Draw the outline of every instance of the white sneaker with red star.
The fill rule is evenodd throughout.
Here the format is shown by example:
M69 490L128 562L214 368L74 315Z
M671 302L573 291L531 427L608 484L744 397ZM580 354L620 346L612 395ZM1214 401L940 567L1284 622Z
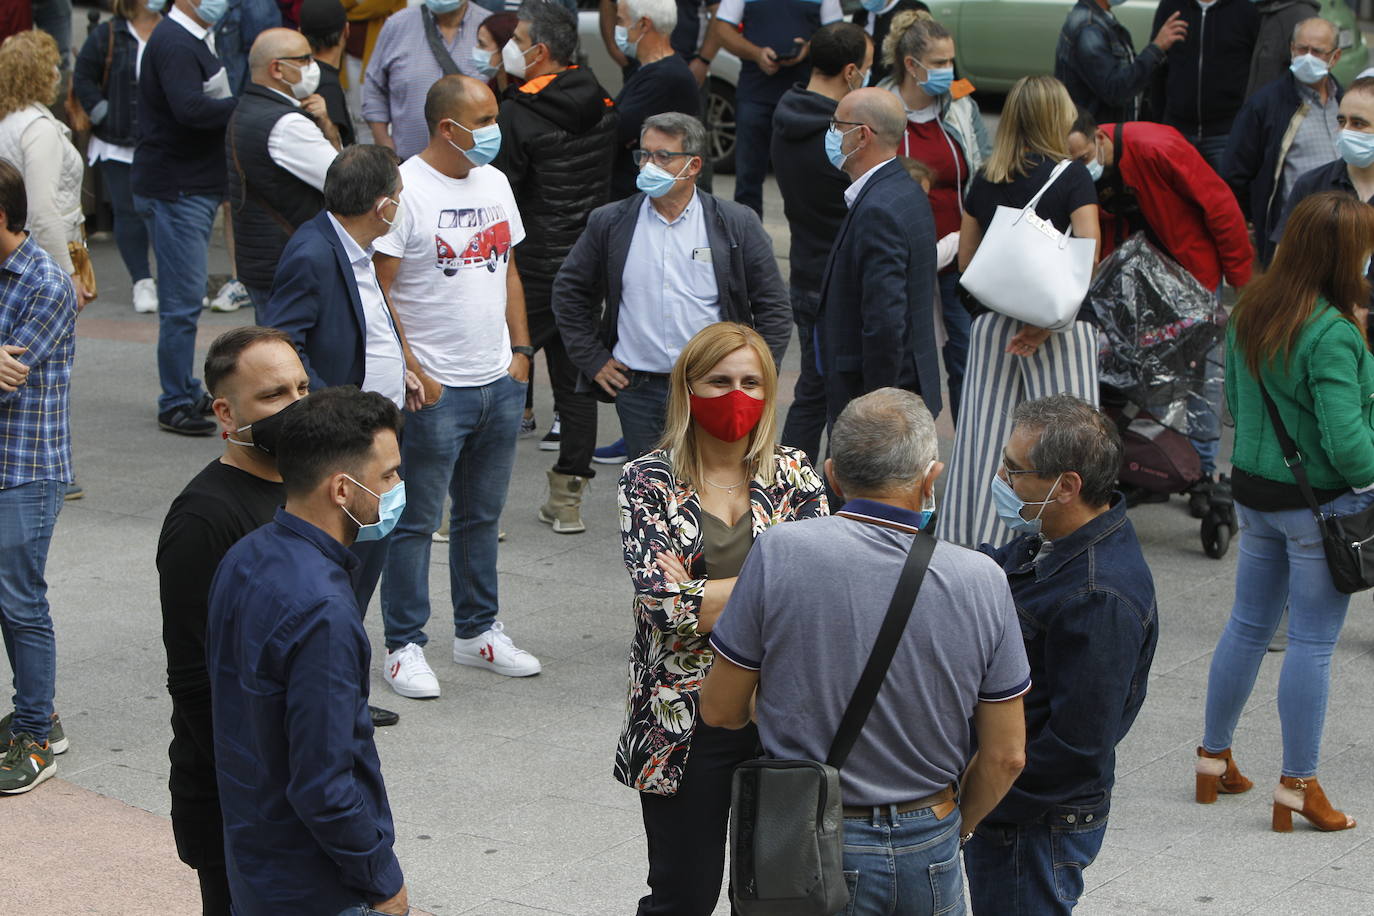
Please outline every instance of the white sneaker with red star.
M385 679L395 692L403 697L420 699L427 698L435 698L440 696L440 686L435 674L425 659L422 647L412 642L393 652L389 651L386 655L384 673Z
M453 658L457 664L486 669L510 677L525 677L540 674L542 666L536 657L514 645L513 641L505 633L503 624L498 621L485 633L470 639L454 638Z

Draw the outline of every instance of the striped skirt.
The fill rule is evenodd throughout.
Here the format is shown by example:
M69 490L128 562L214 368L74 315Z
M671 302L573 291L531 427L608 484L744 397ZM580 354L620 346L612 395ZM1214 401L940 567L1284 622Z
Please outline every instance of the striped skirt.
M1052 334L1030 358L1011 355L1005 350L1023 323L996 313L984 313L973 322L960 411L944 497L936 531L938 538L973 548L985 542L999 546L1009 541L1013 534L997 519L990 487L1011 432L1013 411L1023 402L1058 393L1072 394L1098 405L1098 331L1091 323L1079 321L1063 332Z

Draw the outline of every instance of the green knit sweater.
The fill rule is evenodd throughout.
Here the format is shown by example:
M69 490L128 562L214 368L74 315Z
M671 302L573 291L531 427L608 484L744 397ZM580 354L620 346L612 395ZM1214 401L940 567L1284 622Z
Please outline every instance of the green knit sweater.
M1290 355L1277 357L1263 366L1261 374L1266 387L1277 406L1284 425L1302 455L1312 486L1322 489L1362 488L1374 483L1374 360L1358 328L1321 298L1300 332ZM1226 362L1226 399L1236 425L1232 465L1248 473L1281 483L1295 483L1273 430L1256 378L1251 374L1231 330L1228 334Z

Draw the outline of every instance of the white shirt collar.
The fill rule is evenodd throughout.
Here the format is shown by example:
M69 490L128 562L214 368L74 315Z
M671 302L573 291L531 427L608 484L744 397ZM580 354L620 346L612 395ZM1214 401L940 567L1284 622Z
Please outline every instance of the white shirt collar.
M210 32L210 28L202 26L185 13L181 9L174 6L168 14L168 18L176 22L188 31L197 40L204 41Z
M264 85L263 88L275 93L288 101L294 106L298 108L301 108L301 103L291 95L273 87Z
M362 261L371 261L371 245L368 249L364 250L330 211L328 217L332 225L339 236L344 246L346 256L351 264L356 264Z
M867 182L877 170L881 168L890 162L894 161L892 157L870 168L852 183L844 192L844 196L847 207L851 208Z

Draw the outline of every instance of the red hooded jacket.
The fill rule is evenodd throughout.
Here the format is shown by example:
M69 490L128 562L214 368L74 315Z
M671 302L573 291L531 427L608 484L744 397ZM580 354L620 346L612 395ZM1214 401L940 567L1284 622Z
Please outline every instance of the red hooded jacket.
M1126 122L1122 127L1122 144L1115 149L1116 164L1126 185L1134 190L1145 221L1169 254L1209 290L1217 289L1223 277L1233 288L1245 285L1251 279L1253 252L1243 215L1231 189L1175 128L1150 122ZM1102 258L1115 248L1119 231L1115 217L1101 210ZM1116 124L1099 125L1106 134L1114 139Z

